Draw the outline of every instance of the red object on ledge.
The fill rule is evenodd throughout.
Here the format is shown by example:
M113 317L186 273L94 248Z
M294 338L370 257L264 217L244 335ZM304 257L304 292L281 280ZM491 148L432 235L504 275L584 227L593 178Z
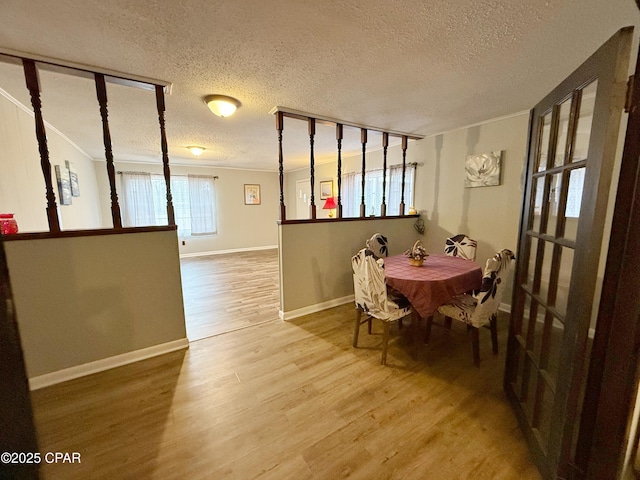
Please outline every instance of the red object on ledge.
M7 235L14 234L18 233L18 224L14 218L14 214L0 214L0 223L1 231L2 235Z

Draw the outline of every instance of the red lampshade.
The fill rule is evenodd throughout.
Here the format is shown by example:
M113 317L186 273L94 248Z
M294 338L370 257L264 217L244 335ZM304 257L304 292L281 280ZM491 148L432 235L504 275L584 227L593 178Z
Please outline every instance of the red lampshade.
M334 209L336 208L336 204L334 198L335 197L328 197L323 207L321 208L326 209Z

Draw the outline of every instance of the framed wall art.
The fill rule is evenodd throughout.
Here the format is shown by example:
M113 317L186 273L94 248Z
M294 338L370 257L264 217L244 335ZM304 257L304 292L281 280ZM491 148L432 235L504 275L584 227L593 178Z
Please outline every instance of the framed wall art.
M58 189L59 197L59 201L60 205L72 205L72 195L70 178L69 171L66 166L54 165L55 172Z
M260 184L244 184L244 205L260 205L261 201L260 190Z
M332 179L327 181L321 181L320 184L320 199L323 200L333 196L333 183Z
M465 167L465 187L469 188L472 187L495 186L500 185L501 177L501 167L502 151L494 151L486 153L476 154L467 156Z

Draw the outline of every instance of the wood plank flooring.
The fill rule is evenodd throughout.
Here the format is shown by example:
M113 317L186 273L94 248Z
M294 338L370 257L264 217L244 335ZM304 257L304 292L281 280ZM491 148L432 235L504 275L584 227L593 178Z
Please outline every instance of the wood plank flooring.
M81 464L42 464L42 476L46 479L338 479L540 479L501 387L507 323L503 315L499 321L501 355L492 356L489 332L481 332L481 369L473 367L470 340L463 325L455 323L452 331L434 327L430 345L422 347L416 360L412 359L411 327L392 331L387 367L380 365L381 326L374 323L374 334L369 336L363 326L359 349L350 346L354 313L353 305L344 305L288 322L272 321L192 342L188 351L176 352L33 392L34 411L41 451L80 452Z
M193 341L246 327L267 321L279 320L279 286L278 253L277 249L264 250L186 258L180 259L187 338Z

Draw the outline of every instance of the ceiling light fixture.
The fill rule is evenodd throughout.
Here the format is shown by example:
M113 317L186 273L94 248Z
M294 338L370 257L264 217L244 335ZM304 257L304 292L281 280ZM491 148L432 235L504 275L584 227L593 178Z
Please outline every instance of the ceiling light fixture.
M221 117L227 117L233 114L241 105L240 101L232 97L221 95L209 95L204 98L204 102L213 113Z
M187 148L193 155L197 157L201 155L204 151L205 149L204 147L196 146L188 146Z

